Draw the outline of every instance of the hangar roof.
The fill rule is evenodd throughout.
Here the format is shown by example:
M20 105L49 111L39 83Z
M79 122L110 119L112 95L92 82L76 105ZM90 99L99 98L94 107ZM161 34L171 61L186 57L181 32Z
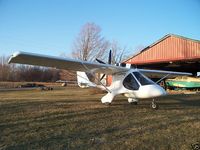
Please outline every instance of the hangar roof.
M200 41L173 34L168 34L159 40L149 46L148 46L141 51L139 53L124 61L125 63L132 64L136 65L141 68L156 69L166 70L177 71L181 71L192 72L192 73L200 71Z

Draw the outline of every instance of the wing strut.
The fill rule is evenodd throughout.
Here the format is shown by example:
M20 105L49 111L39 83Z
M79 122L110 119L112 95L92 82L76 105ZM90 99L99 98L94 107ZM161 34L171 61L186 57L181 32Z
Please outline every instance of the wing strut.
M156 82L157 84L169 76L171 74L168 74L166 75L157 81Z

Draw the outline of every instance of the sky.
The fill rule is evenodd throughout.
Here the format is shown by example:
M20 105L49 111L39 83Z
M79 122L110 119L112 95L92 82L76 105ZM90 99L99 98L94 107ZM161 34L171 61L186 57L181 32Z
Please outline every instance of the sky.
M88 22L92 22L100 26L102 30L101 35L105 37L107 40L114 41L112 40L118 41L122 47L126 47L130 51L134 53L138 47L147 46L158 40L167 34L171 33L181 35L190 38L200 40L200 0L0 0L0 55L8 56L17 51L22 51L57 56L65 54L69 57L72 51L72 46L74 41L78 35L82 26Z

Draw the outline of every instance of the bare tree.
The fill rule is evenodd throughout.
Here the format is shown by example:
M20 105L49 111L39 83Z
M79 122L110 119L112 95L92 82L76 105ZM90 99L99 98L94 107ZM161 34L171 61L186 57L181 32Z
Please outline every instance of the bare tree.
M113 64L120 63L128 57L130 52L129 53L125 46L124 47L120 46L120 45L117 41L113 40L115 41L112 41L110 45L112 52L112 61L111 63Z
M117 41L113 41L111 44L112 56L111 54L112 58L112 62L111 63L113 64L121 62L124 51L124 49L121 49L121 48L118 43Z
M108 49L109 43L102 35L101 37L101 28L97 25L93 23L86 23L81 29L81 30L78 36L75 40L73 45L73 49L72 56L75 58L87 61L93 61L96 59L94 58L99 58L104 59L106 50Z

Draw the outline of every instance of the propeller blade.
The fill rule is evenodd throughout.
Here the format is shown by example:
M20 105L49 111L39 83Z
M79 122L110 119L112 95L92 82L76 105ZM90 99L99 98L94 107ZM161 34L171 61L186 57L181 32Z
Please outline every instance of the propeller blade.
M111 64L112 58L111 59L112 55L112 52L111 49L109 53L108 64Z
M106 63L96 58L96 61L103 64L107 64Z
M105 75L104 73L100 79L100 82L105 76Z

